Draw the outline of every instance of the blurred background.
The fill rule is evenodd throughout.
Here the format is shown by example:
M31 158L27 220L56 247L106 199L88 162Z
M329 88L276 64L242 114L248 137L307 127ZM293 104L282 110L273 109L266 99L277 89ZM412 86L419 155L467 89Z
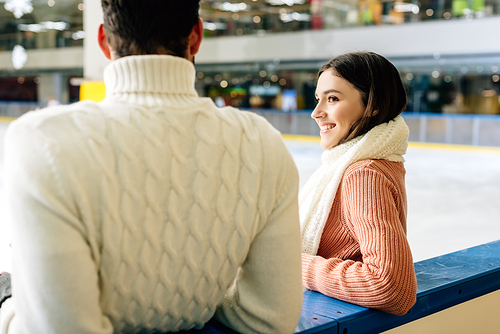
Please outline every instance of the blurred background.
M200 95L210 97L220 106L234 106L261 114L284 134L316 136L305 141L296 136L285 140L298 166L302 185L321 162L317 124L309 117L314 105L316 71L333 56L352 51L374 51L387 57L398 69L408 93L409 104L403 115L410 129L410 147L406 156L408 203L408 236L416 261L498 239L500 235L500 107L500 0L414 0L394 1L372 0L201 0L201 15L204 21L205 39L196 60L196 89ZM3 185L3 137L10 121L26 112L49 105L72 103L84 98L103 98L102 71L108 63L97 46L97 27L103 21L99 0L0 0L0 190ZM4 219L0 224L0 269L10 269L9 231ZM5 199L0 191L0 207Z
M397 66L408 89L410 100L407 111L448 113L498 114L499 65L500 53L466 47L478 45L476 39L495 35L495 30L483 29L488 26L499 27L500 2L492 0L430 0L405 2L369 0L291 0L219 1L202 1L202 16L204 20L206 41L222 39L237 39L234 52L245 53L244 46L256 46L246 57L206 57L210 64L203 61L198 64L199 91L205 95L222 97L225 103L245 107L286 109L311 109L314 103L310 93L318 66L330 57L349 49L365 49L362 42L376 35L386 36L375 41L384 52ZM63 102L73 102L79 99L79 78L83 77L83 48L86 34L84 28L85 1L77 0L4 0L0 6L0 48L2 63L0 69L1 101L48 102L51 96ZM263 38L270 35L275 39L286 39L290 52L282 59L275 57L276 50L268 50L269 41ZM413 39L401 46L394 35L404 27L403 38ZM310 42L319 39L327 53L313 54L316 45ZM363 40L344 40L354 33ZM52 58L51 64L43 64L47 57ZM435 51L428 47L428 43L435 44ZM261 44L255 42L256 37L264 40ZM411 47L411 54L401 48ZM17 53L17 62L11 53ZM56 62L63 55L64 61ZM498 51L497 45L490 51ZM473 20L483 24L474 25ZM97 12L89 15L101 15Z
M345 52L370 50L386 56L399 70L408 93L409 101L405 114L412 131L411 140L474 145L500 146L499 130L500 54L500 2L496 0L419 0L392 1L376 0L206 0L201 2L201 15L204 21L205 39L200 53L196 58L197 78L196 88L201 96L210 96L218 104L250 109L265 115L282 133L317 134L314 127L300 115L302 111L310 112L314 107L314 89L317 69L331 57ZM97 27L101 20L100 1L64 0L0 0L0 115L16 117L27 111L53 104L74 102L80 99L82 82L102 80L102 71L107 63L96 44ZM282 118L274 113L296 113L297 117Z

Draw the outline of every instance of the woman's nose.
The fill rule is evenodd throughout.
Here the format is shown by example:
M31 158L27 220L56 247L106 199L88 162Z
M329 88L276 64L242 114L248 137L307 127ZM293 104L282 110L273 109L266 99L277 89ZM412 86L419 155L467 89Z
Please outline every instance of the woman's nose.
M322 111L321 110L320 104L318 103L313 111L312 110L311 116L313 119L317 119L325 117L324 116L324 112Z

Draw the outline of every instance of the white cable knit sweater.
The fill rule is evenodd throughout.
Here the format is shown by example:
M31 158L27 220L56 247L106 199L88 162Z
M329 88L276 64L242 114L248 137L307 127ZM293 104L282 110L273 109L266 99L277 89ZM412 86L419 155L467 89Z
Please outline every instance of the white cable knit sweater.
M72 333L145 333L175 331L194 327L199 328L215 314L220 321L240 332L273 333L293 332L300 316L302 299L300 253L300 236L297 205L298 177L296 168L278 133L262 117L230 108L218 109L210 99L198 97L194 87L195 70L191 62L181 58L168 56L132 56L113 61L105 70L106 98L101 104L88 101L29 113L11 124L5 139L5 185L8 215L14 231L13 250L13 297L1 306L0 333Z

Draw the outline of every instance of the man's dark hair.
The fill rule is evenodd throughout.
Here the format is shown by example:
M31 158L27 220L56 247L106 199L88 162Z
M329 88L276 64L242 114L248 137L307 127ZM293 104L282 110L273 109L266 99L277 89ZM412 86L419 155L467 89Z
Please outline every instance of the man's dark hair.
M161 51L176 56L184 57L188 46L188 38L199 17L200 0L149 0L145 1L135 0L101 0L104 17L104 29L109 45L117 56L122 57L132 55L157 54Z
M405 110L407 102L407 96L398 71L391 62L381 55L371 52L356 52L341 55L332 59L320 68L318 78L323 72L331 70L333 74L344 79L360 92L361 99L365 107L364 115L352 125L348 135L338 143L341 144L366 133L374 127L380 124L385 123L393 119Z

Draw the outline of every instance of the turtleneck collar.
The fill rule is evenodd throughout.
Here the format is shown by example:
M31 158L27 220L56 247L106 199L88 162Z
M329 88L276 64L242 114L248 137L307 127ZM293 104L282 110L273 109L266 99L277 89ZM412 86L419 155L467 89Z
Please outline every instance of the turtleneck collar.
M150 105L159 103L168 96L176 95L178 99L181 95L187 98L199 97L194 87L195 79L195 69L193 63L184 58L165 55L141 55L139 56L127 56L113 61L104 69L104 81L106 88L106 99L118 100Z

